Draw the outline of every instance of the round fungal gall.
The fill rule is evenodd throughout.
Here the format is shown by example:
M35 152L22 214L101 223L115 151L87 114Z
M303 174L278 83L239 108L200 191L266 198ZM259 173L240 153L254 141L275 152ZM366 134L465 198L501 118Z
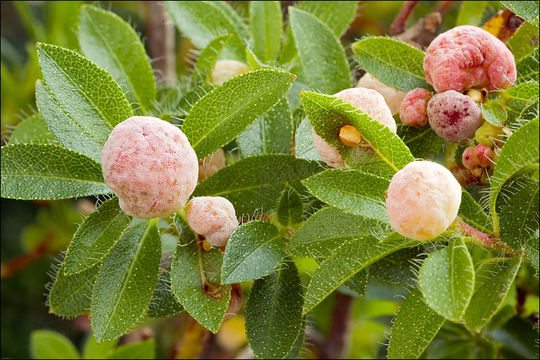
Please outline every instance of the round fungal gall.
M168 216L182 209L197 184L198 170L198 163L196 154L183 132L172 124L154 117L138 116L133 116L120 123L112 130L102 150L102 169L105 182L115 193L119 199L119 205L124 212L130 215L141 218L150 218Z
M326 164L330 166L335 168L339 168L346 167L345 163L341 157L337 149L325 141L323 138L316 134L314 128L312 131L314 146L317 150L319 154Z
M218 60L215 65L211 75L211 82L215 85L220 85L234 77L246 73L250 70L248 66L240 61L232 60Z
M399 112L401 104L406 94L405 92L395 89L384 84L370 74L366 72L359 80L356 86L358 87L370 89L374 90L380 93L383 97L393 116Z
M463 142L473 137L476 131L483 123L481 110L479 106L475 103L473 99L454 90L444 92L434 95L428 103L427 112L430 124L433 130L441 137L450 142Z
M483 144L479 144L471 147L469 147L463 151L462 158L462 163L464 167L470 170L476 167L484 168L490 166L493 156L493 150L489 147Z
M406 125L422 127L428 124L427 104L433 95L430 91L422 88L416 88L416 89L409 91L403 100L400 111L400 117L402 122Z
M509 87L516 81L516 69L515 60L511 52L504 43L488 32L475 26L464 25L456 27L440 35L434 39L426 50L423 66L427 81L432 85L437 92L452 90L460 91L471 88L478 88L485 87L489 90L504 89Z
M430 240L442 234L456 218L461 202L461 187L450 171L440 164L428 161L416 161L408 164L394 175L391 181L387 192L386 207L392 228L400 234L406 237L417 240Z
M229 238L232 233L238 225L234 207L230 201L222 197L195 197L186 205L186 218L189 225L196 233L203 236L211 245L219 247L226 245Z

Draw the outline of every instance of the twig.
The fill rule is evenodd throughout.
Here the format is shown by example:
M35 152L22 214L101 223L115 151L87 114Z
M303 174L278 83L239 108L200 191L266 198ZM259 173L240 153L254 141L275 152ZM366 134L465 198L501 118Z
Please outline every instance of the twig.
M487 234L481 231L476 229L457 217L452 226L455 229L463 235L468 237L472 239L477 245L493 249L502 252L514 255L518 255L517 251L509 247L496 238L491 234Z
M148 16L147 27L147 34L151 57L153 58L152 66L156 73L158 78L158 82L168 86L174 85L175 79L175 55L174 48L175 44L174 35L174 25L171 19L165 9L162 1L145 1Z
M410 16L420 1L406 1L403 5L400 11L392 24L391 23L389 34L393 36L397 35L405 31L406 24Z
M46 252L47 248L46 243L42 243L32 252L18 256L1 265L0 279L3 280L13 275L17 272L25 268L41 258Z
M349 332L350 324L350 319L352 310L353 300L354 300L351 296L337 292L336 297L336 301L332 317L332 322L329 336L325 344L319 347L319 354L320 358L339 359L344 357L344 353L347 347L347 336Z

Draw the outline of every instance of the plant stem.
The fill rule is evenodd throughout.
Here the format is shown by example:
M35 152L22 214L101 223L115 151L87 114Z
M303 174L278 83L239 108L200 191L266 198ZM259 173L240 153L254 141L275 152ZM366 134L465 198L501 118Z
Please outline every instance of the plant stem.
M417 5L420 1L405 1L399 13L390 27L389 34L392 36L397 35L405 31L407 21Z
M17 272L25 268L41 258L46 252L47 248L45 243L38 246L33 252L21 255L16 257L1 265L1 272L0 279L3 280L11 276Z
M518 255L517 251L509 247L503 243L497 238L492 234L487 234L481 231L476 229L457 217L452 226L456 230L461 234L472 239L472 242L478 245L496 250L502 252L514 255Z
M347 347L347 336L349 332L353 301L354 300L351 296L337 292L336 295L336 301L332 316L332 322L328 339L320 349L320 353L319 354L320 358L339 359L344 357L344 352Z
M151 57L153 58L152 66L156 73L159 82L165 85L170 86L174 84L176 75L175 72L175 52L174 25L170 17L166 11L162 1L145 1L148 16L147 27L147 34Z

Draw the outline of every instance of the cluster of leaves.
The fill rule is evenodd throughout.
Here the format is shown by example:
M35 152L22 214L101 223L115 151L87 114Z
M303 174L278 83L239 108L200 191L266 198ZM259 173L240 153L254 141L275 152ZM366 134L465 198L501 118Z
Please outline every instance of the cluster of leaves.
M57 199L104 195L108 197L79 227L57 272L48 299L51 313L68 317L90 312L94 337L100 342L118 338L146 317L167 317L184 310L209 331L218 332L231 298L231 284L252 286L246 308L246 333L251 348L259 358L296 357L303 343L306 316L335 290L363 297L370 276L411 288L393 322L387 357L418 358L434 339L429 356L447 356L451 341L463 343L462 350L476 340L490 357L502 344L520 355L529 356L505 339L522 318L499 314L520 267L538 274L538 160L539 156L538 85L538 46L532 45L527 53L520 44L531 43L523 33L539 24L517 1L507 5L526 20L509 42L518 62L519 84L490 98L483 109L487 122L513 124L514 133L504 145L484 200L464 189L459 218L478 230L492 235L509 249L506 254L452 228L429 244L407 239L391 230L384 203L384 194L394 173L416 158L436 157L446 145L431 129L400 126L397 135L359 110L330 95L353 85L351 67L358 65L388 86L404 91L428 86L422 69L423 51L387 37L366 37L352 45L356 64L351 64L339 39L355 16L357 2L302 2L289 8L287 29L281 42L282 14L279 2L251 2L248 23L224 2L166 2L166 8L179 30L201 50L190 80L174 89L157 89L148 57L135 31L115 14L90 6L81 7L78 34L81 53L41 42L36 49L43 77L35 86L39 114L23 121L2 151L1 173L2 197L18 199ZM204 251L180 211L173 219L142 220L125 215L101 175L101 149L113 127L134 114L161 116L180 125L200 159L235 141L240 158L198 185L193 196L224 196L232 202L238 215L249 220L235 230L224 250ZM248 63L253 70L215 87L208 82L212 69L219 58L234 59ZM326 169L313 146L311 128L338 150L351 169ZM354 124L370 149L345 147L336 137L340 126ZM295 262L304 257L319 262L305 289ZM178 241L170 266L162 270L163 239L172 232ZM401 271L422 252L428 254L417 271ZM444 338L455 326L460 334Z

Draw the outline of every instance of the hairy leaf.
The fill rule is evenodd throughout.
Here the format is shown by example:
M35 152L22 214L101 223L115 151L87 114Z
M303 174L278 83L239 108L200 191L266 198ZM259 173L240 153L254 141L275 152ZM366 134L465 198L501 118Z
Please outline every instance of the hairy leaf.
M496 258L485 261L477 268L476 273L475 290L465 313L464 318L466 325L471 331L478 332L485 326L497 311L502 304L503 300L507 294L521 264L521 260L517 259L512 261L499 261L501 258Z
M65 266L64 271L67 275L81 272L93 266L102 260L116 243L130 223L131 217L124 213L120 208L118 204L118 197L105 202L95 211L88 216L78 229L74 236L72 241L69 246L64 260Z
M426 301L432 309L447 319L457 322L461 319L473 294L475 283L475 276L474 267L471 256L466 246L461 238L455 240L446 247L431 254L423 263L419 273L419 285Z
M291 187L284 188L284 190L279 201L277 209L278 220L282 226L289 227L296 224L300 223L302 220L304 209L302 201L298 192Z
M8 144L46 144L54 142L56 139L49 130L43 118L37 113L26 118L19 123L13 131L9 139Z
M386 37L367 37L353 44L352 47L357 61L363 69L383 83L393 88L406 92L418 88L432 89L426 80L423 69L423 63L424 53L420 50L398 40Z
M204 327L214 333L218 331L225 315L231 296L231 285L221 286L221 270L223 259L223 253L215 247L209 251L203 251L194 234L187 224L180 216L175 216L175 223L181 236L171 263L171 290L187 312Z
M320 266L313 275L306 292L303 310L303 314L308 313L317 305L347 280L356 274L361 270L387 255L401 249L417 245L418 241L408 239L394 233L389 236L381 240L373 236L368 236L344 241L342 245L336 249L330 257L322 262Z
M532 166L538 166L539 156L539 124L538 117L515 131L512 136L508 138L502 150L491 179L490 192L490 198L489 202L491 215L493 219L493 227L495 232L499 233L499 224L498 217L496 213L496 201L499 193L504 183L519 171Z
M91 300L95 281L100 270L102 264L100 263L95 265L91 268L74 275L65 276L64 271L65 267L64 263L58 270L48 297L49 312L61 316L68 316L68 317L80 315L89 312L91 305Z
M310 192L320 200L328 204L350 213L383 222L389 222L385 204L384 193L388 188L389 180L371 174L356 170L348 169L329 169L301 181L310 191Z
M92 328L97 340L101 342L119 337L131 329L146 312L158 281L161 256L161 244L156 220L146 221L131 225L122 235L114 247L104 260L103 265L96 281L92 301Z
M297 128L295 136L295 156L302 159L311 160L315 160L322 161L322 159L314 145L312 131L312 127L308 119L304 118L300 123Z
M351 239L363 237L369 235L378 235L388 233L389 227L371 219L356 215L349 214L341 210L332 207L328 207L320 210L310 217L300 229L295 233L289 242L286 251L293 256L304 257L311 257L324 258L332 255L335 249L347 241Z
M230 33L225 35L217 36L216 38L209 42L207 46L203 49L198 57L193 70L193 74L191 80L191 87L195 88L199 85L203 84L211 79L211 75L215 65L225 46L228 43L232 36Z
M425 159L440 152L446 143L446 141L437 135L429 125L421 128L399 124L397 125L397 134L407 146L415 158L423 158Z
M468 224L483 232L491 233L492 229L491 221L492 221L488 214L484 210L480 204L464 189L462 189L462 198L458 214L461 218L463 220Z
M237 16L230 16L226 8L230 5L225 5L225 9L218 2L206 1L165 1L165 6L176 26L184 35L190 39L197 48L202 49L206 47L210 42L218 36L228 34L234 35L228 43L223 53L226 58L240 60L245 60L245 44L243 40L246 36L242 31L243 27L238 21Z
M221 196L227 198L234 206L238 216L251 216L256 213L263 214L275 208L286 183L291 183L306 178L323 169L318 163L295 158L290 155L282 155L274 154L249 157L239 161L220 170L211 177L199 184L194 192L193 196Z
M358 1L334 1L330 2L318 1L302 1L297 4L298 9L305 11L315 16L330 28L338 38L341 37L348 28L355 17L358 4Z
M37 101L40 112L52 133L67 147L77 146L74 136L79 140L89 144L94 143L103 145L113 127L133 115L131 108L119 85L115 82L110 74L76 52L49 44L38 43L37 48L38 57L46 88L37 86ZM80 144L76 150L83 152L95 160L100 161L101 151L96 146L86 149Z
M437 334L443 324L445 319L430 308L425 302L419 289L413 288L401 306L393 322L388 349L387 359L418 359Z
M517 83L519 83L533 80L534 81L539 82L539 48L537 47L532 53L518 61L516 64L516 67L518 75Z
M229 284L238 283L263 277L271 273L280 262L283 256L283 252L284 242L277 228L273 225L264 221L251 221L235 229L227 243L223 260L222 271L222 284Z
M309 119L317 134L333 146L337 148L347 164L352 167L371 173L387 177L391 177L396 172L414 159L410 151L400 138L385 126L374 120L360 110L345 102L335 97L311 92L303 92L301 96L302 103ZM359 131L362 137L362 145L357 147L347 147L338 138L340 128L347 124L355 126Z
M532 53L536 49L538 49L538 43L539 37L538 32L538 28L533 25L529 23L523 23L516 31L511 38L507 41L507 47L511 50L516 62L519 61ZM536 72L538 73L538 69Z
M183 124L182 130L186 135L199 158L202 159L213 152L222 147L235 138L244 131L258 118L269 110L283 98L294 81L295 76L287 72L273 69L262 69L243 74L228 81L213 90L198 100L191 109Z
M536 241L534 234L538 229L539 221L539 183L530 181L524 184L522 188L517 191L508 201L502 209L500 213L501 240L511 247L518 250L524 248L534 247L533 242Z
M83 54L97 65L108 71L124 91L129 101L135 106L142 106L146 111L153 107L152 103L156 96L156 86L153 71L141 40L133 28L121 18L113 13L93 6L83 5L80 12L78 37Z
M250 127L237 138L237 143L243 156L247 156L278 153L282 153L289 154L292 146L293 130L293 119L289 104L285 97L280 102L260 118L255 121Z
M539 24L539 8L538 1L501 1L502 5L509 9L517 15L521 17L538 28Z
M345 52L339 41L328 26L311 14L307 12L290 7L290 24L295 41L299 56L303 66L308 85L315 90L325 93L333 94L347 88L351 87L351 76Z
M171 316L183 311L183 306L179 303L171 289L170 270L168 269L163 271L160 277L159 281L148 309L148 315L153 318L163 318Z
M100 165L86 156L59 146L40 144L15 144L1 147L1 197L25 200L39 199L44 200L52 200L77 197L111 193L110 189L106 186L103 179Z
M254 284L247 304L246 315L246 333L250 347L259 358L285 358L294 346L299 333L304 323L301 313L302 305L302 289L299 274L293 262L287 259L280 264L278 270L262 279L256 280Z
M251 36L253 40L253 50L256 56L264 62L268 62L277 58L279 52L281 39L282 27L282 15L280 1L252 1L249 8Z

